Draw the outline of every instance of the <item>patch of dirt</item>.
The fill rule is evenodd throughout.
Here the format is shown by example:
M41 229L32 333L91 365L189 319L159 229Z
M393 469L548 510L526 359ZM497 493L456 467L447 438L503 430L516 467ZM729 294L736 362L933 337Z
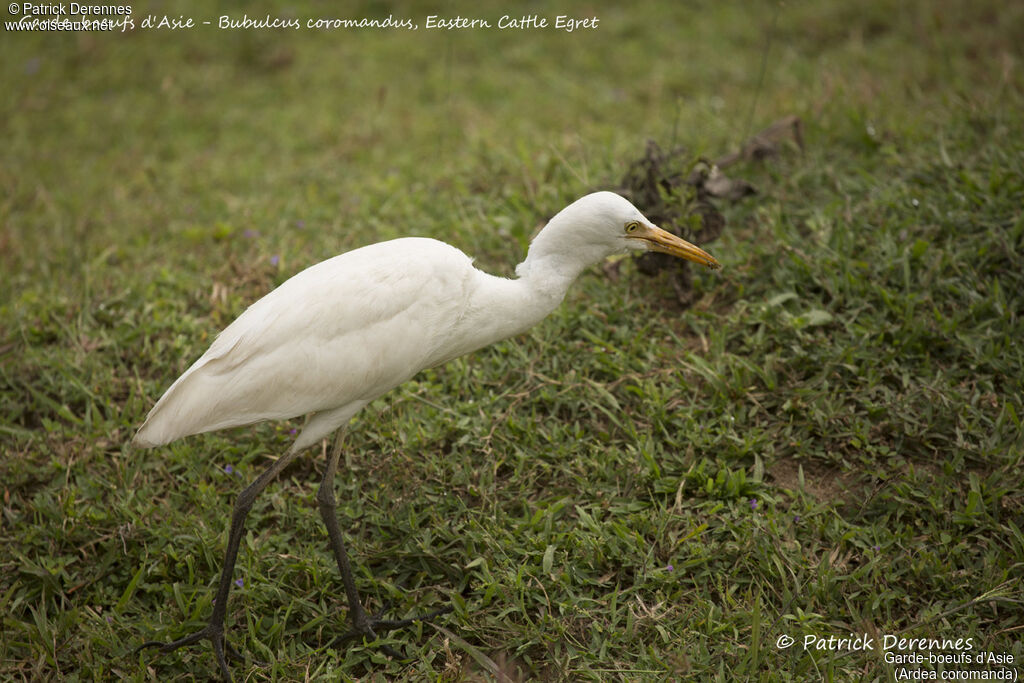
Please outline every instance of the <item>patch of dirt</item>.
M792 458L782 458L771 466L769 473L779 487L796 491L803 490L819 501L826 501L843 499L850 503L850 494L857 495L858 484L855 477L833 468L809 460L797 461ZM803 468L803 486L801 486L799 471Z

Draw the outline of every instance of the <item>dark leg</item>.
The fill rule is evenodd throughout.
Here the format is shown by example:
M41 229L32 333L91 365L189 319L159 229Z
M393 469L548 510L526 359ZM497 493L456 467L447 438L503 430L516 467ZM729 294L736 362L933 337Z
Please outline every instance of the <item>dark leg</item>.
M225 642L223 633L228 597L232 582L232 577L247 514L258 496L298 454L298 450L291 448L284 455L270 466L251 484L236 499L221 576L211 617L206 627L185 637L170 642L150 641L142 644L136 651L151 647L159 647L161 652L168 652L204 639L209 639L212 643L221 673L225 680L230 681L231 677L224 654L235 660L244 661L243 657L229 644Z
M376 631L385 632L410 625L417 621L427 621L434 617L451 611L451 607L446 607L424 615L402 620L382 620L377 617L368 616L360 601L343 537L337 520L334 490L334 477L336 473L342 448L343 435L339 434L329 459L322 483L318 490L317 499L321 515L328 532L331 547L336 559L343 581L353 627L352 631L335 639L334 644L361 637L377 638ZM401 655L389 646L383 646L384 653L400 659Z
M364 630L373 635L366 613L362 606L359 598L346 548L337 519L336 510L337 506L333 489L333 484L342 448L342 436L339 435L330 455L325 473L317 494L319 509L328 533L331 547L337 562L344 586L350 613L354 625L357 630Z

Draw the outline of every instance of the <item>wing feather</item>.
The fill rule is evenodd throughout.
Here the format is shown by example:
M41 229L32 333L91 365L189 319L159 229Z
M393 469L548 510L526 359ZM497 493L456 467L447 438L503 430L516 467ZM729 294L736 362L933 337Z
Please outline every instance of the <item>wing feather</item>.
M159 445L190 434L335 409L357 401L369 401L413 376L427 365L463 313L474 271L470 258L452 246L431 239L405 238L357 249L312 266L293 277L248 308L218 336L209 349L169 388L152 410L134 440L140 445Z

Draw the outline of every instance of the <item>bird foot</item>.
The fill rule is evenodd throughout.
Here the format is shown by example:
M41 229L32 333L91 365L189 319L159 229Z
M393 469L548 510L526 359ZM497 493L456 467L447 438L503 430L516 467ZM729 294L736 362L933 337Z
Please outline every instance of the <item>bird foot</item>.
M245 658L229 643L224 639L223 624L210 622L207 626L191 634L170 642L156 641L148 641L140 645L135 651L137 653L145 649L152 647L158 648L161 653L167 653L205 639L210 640L223 678L227 681L232 680L227 664L227 659L244 663ZM265 666L264 662L254 661L257 666Z
M370 617L360 608L359 613L353 616L353 629L333 639L327 647L332 647L359 638L374 640L378 640L378 633L385 633L410 626L417 622L428 622L434 618L452 612L452 607L448 606L428 613L399 620L389 620L381 618L390 606L385 604L384 610ZM407 658L390 646L382 643L378 645L380 650L390 657L401 660Z

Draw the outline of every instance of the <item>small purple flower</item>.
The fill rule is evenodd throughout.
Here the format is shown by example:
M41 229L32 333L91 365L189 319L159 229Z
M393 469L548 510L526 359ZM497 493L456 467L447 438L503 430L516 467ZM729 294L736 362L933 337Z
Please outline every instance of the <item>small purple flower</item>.
M229 464L224 466L224 472L230 475L234 472L234 469L232 465Z
M294 436L297 434L297 429L295 428L293 428L289 430L289 435Z
M305 227L305 221L301 219L299 219L295 221L295 223L296 227L301 229Z
M280 260L280 256L277 254L270 256L270 263L273 267L278 265Z
M668 564L665 569L666 569L667 572L672 572L674 571L674 567L672 564Z
M801 519L800 515L795 515L793 519L794 523L799 523Z
M256 230L250 228L244 231L243 236L248 239L253 239L259 237L260 233Z
M108 616L106 616L106 621L108 624L112 624L113 622L113 621L112 617Z
M875 545L874 544L873 549L875 552L879 552L880 550L880 545Z
M757 499L756 499L751 498L749 503L752 511L757 510L758 508L758 503Z
M239 578L234 581L235 585L239 588L243 588L244 584L244 580L241 578Z

